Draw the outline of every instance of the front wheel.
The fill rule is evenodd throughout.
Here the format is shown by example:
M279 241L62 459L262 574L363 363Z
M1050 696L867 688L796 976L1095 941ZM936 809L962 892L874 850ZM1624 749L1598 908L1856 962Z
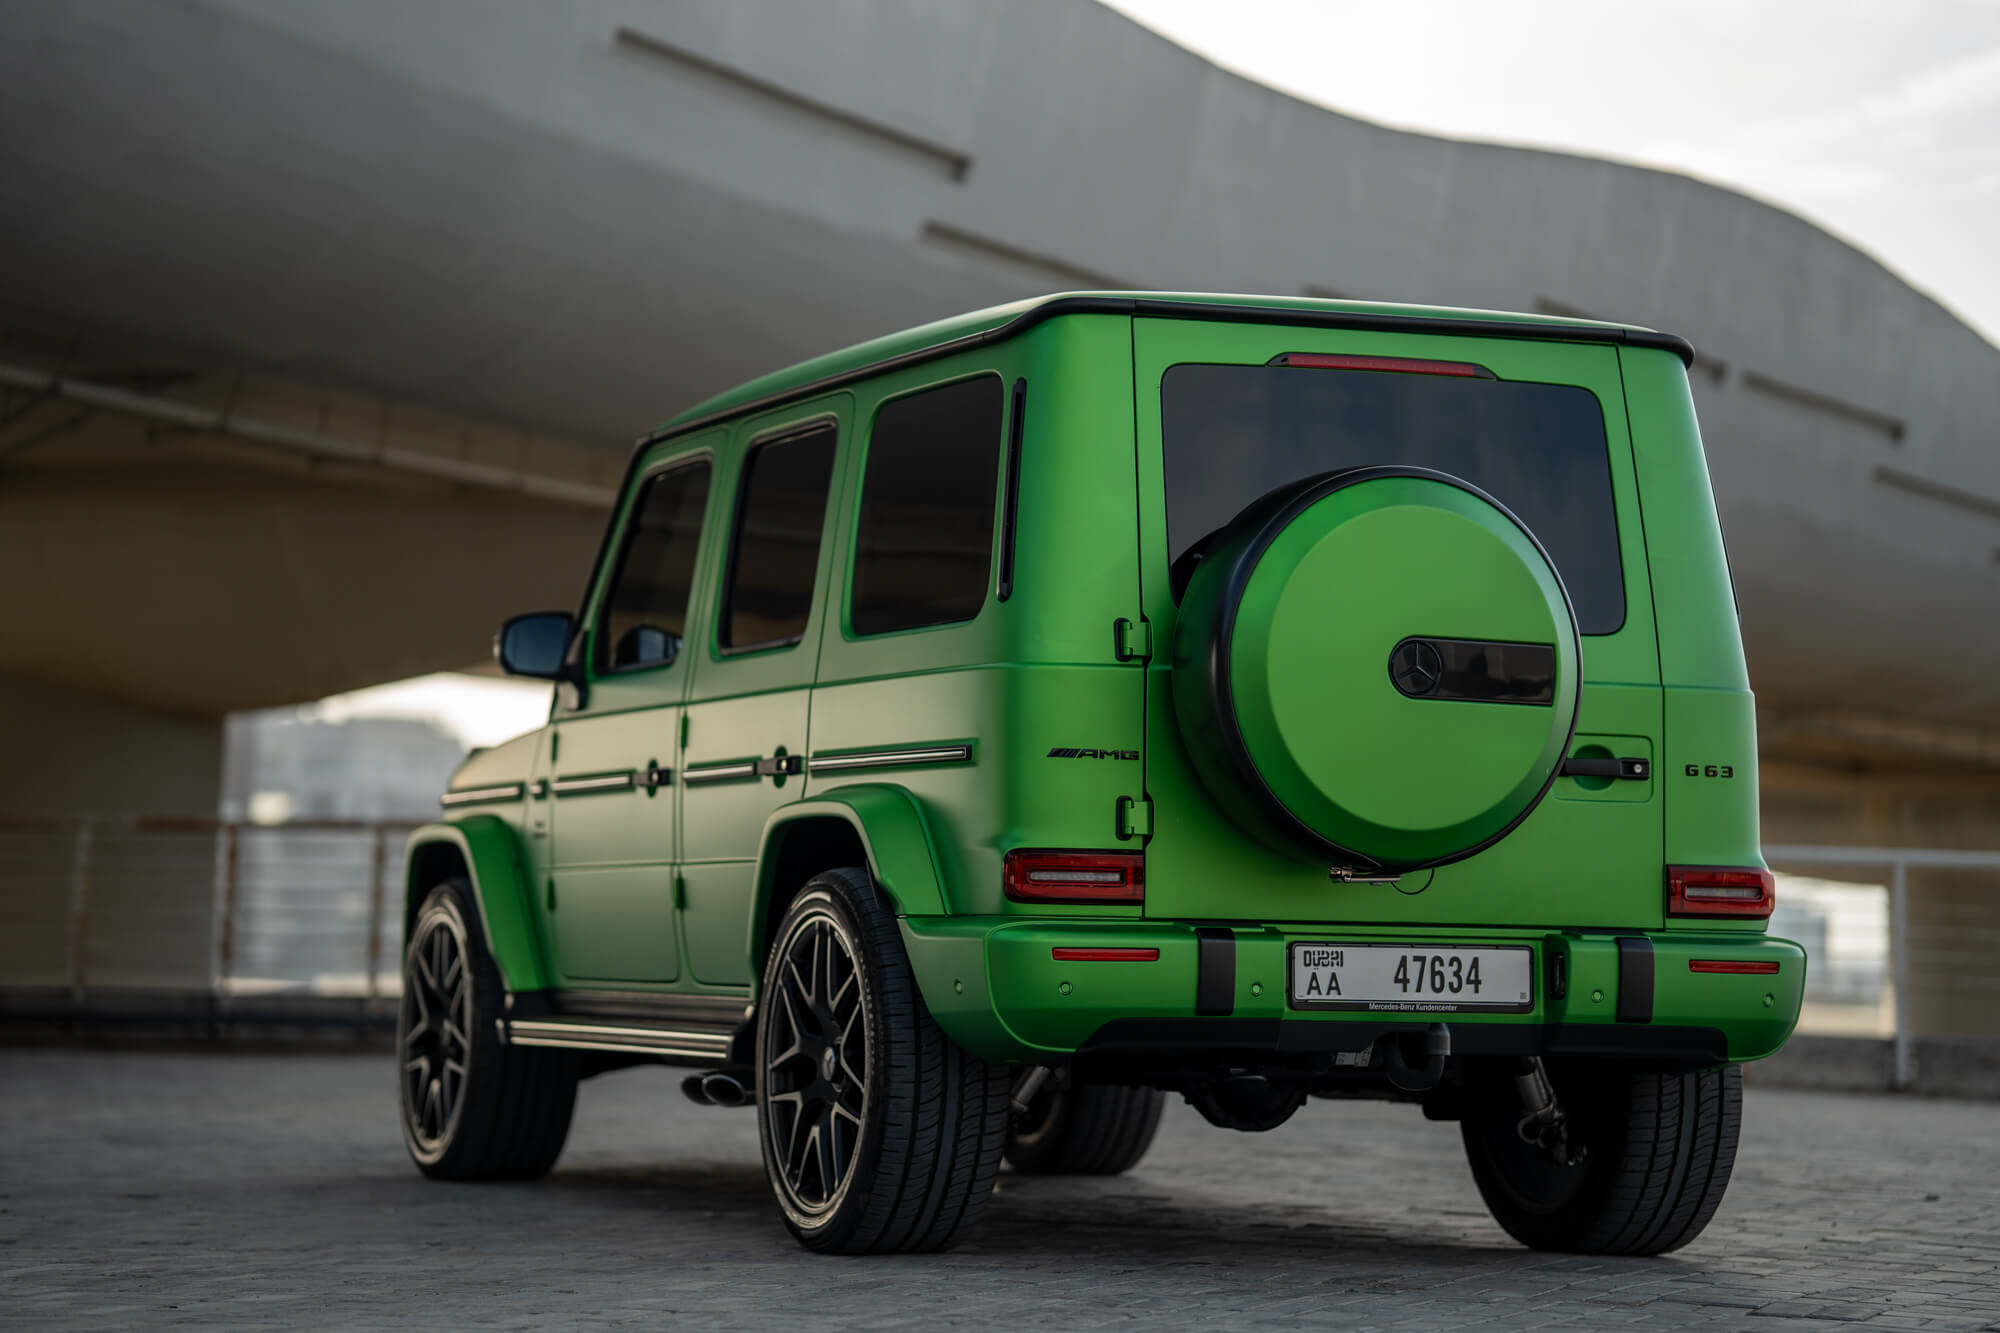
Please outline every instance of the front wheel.
M972 1228L991 1193L1006 1135L1009 1090L1006 1068L966 1054L935 1024L915 984L893 915L865 870L847 869L822 873L803 887L779 926L765 966L757 1024L759 1141L768 1178L790 1231L812 1251L847 1253L939 1251Z
M1679 1248L1698 1236L1715 1214L1732 1172L1741 1123L1742 1079L1740 1066L1689 1073L1639 1072L1616 1066L1550 1063L1547 1072L1568 1117L1571 1135L1587 1151L1576 1165L1561 1165L1517 1132L1522 1111L1509 1079L1474 1080L1469 1089L1461 1130L1474 1179L1495 1220L1518 1241L1535 1249L1591 1254L1656 1255Z
M464 1180L525 1179L545 1175L561 1152L570 1124L579 1080L575 1053L502 1045L494 1023L502 1011L505 989L480 931L471 886L461 878L435 886L419 908L405 953L397 1043L402 1127L408 1153L425 1176Z

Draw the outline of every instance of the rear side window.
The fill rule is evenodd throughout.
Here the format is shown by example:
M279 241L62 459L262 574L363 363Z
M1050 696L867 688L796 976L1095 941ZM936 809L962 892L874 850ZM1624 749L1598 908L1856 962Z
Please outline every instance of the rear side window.
M634 508L623 551L605 603L596 640L597 667L602 672L668 664L678 656L685 630L703 516L710 484L710 464L704 459L661 472L646 481Z
M1205 542L1251 501L1286 483L1333 470L1372 465L1411 465L1444 472L1477 486L1507 506L1545 546L1569 593L1582 634L1614 634L1625 622L1624 592L1606 437L1598 399L1582 387L1474 378L1297 367L1185 364L1168 369L1162 388L1164 472L1173 592L1178 598Z
M736 651L793 644L802 638L809 619L837 437L837 428L831 423L755 446L746 458L719 637L722 648Z
M869 444L861 498L850 611L853 633L867 635L961 622L975 618L986 599L990 580L993 525L1002 432L1003 385L997 377L987 376L895 399L878 410Z

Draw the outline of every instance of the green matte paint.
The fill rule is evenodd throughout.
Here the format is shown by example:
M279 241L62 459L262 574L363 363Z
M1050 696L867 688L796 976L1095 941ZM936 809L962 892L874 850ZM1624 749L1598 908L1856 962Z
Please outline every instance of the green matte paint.
M1723 541L1684 371L1674 356L1620 348L1627 407L1640 448L1637 482L1652 539L1652 562L1666 709L1665 744L1660 768L1665 780L1665 852L1669 864L1761 866L1755 718Z
M760 839L758 888L745 934L750 944L746 963L756 974L768 943L763 932L766 906L780 887L773 881L784 839L802 830L810 821L835 820L851 829L862 842L872 877L901 916L937 916L947 912L937 859L921 806L906 788L878 782L844 785L814 799L791 804L771 815Z
M430 862L424 853L452 849L477 898L488 946L510 991L540 990L554 982L538 927L533 887L524 873L515 828L499 815L470 813L449 823L428 825L413 831L407 846L405 933L425 895L445 876L433 880L419 871Z
M1231 684L1237 723L1253 762L1280 802L1318 834L1380 862L1409 863L1449 858L1492 837L1521 816L1544 789L1568 738L1577 690L1577 649L1566 598L1546 559L1507 516L1463 489L1415 478L1383 478L1336 491L1297 516L1259 558L1244 593L1231 638ZM1409 636L1551 644L1557 655L1555 700L1547 706L1405 698L1386 669L1393 648ZM1210 701L1198 688L1176 690L1177 710L1204 709ZM1208 586L1190 588L1183 626L1203 594L1218 591ZM1199 614L1218 613L1211 599Z
M549 940L572 943L630 979L590 980L590 989L746 994L759 974L791 838L855 839L892 905L920 992L945 1031L974 1053L1001 1061L1057 1060L1116 1018L1193 1016L1197 923L1236 928L1236 1016L1338 1024L1376 1016L1288 1009L1285 949L1294 940L1525 944L1536 952L1536 1008L1528 1016L1452 1014L1458 1023L1615 1023L1618 936L1645 933L1656 946L1655 1023L1723 1029L1734 1061L1775 1051L1797 1019L1804 956L1754 921L1664 921L1665 863L1758 865L1753 708L1685 372L1670 353L1560 340L1562 320L1538 340L1070 313L995 343L880 372L773 410L758 400L997 327L1037 304L1024 302L893 335L767 376L691 409L649 442L611 520L617 537L645 471L699 454L714 468L683 657L673 668L592 678L582 708L558 707L545 730L472 758L453 784L529 783L522 801L454 812L412 840L412 900L427 869L464 863L510 990L562 987ZM1485 851L1387 886L1333 883L1325 864L1254 831L1224 807L1184 740L1175 687L1181 611L1168 589L1159 389L1166 370L1186 362L1262 365L1281 352L1344 352L1478 362L1498 376L1586 388L1602 406L1627 616L1615 633L1573 638L1553 576L1512 526L1459 489L1404 479L1363 484L1328 500L1278 537L1253 576L1234 637L1235 693L1258 764L1289 806L1385 854L1419 858L1499 831L1542 791L1576 710L1568 754L1650 759L1647 781L1556 778L1525 818ZM884 635L855 635L848 604L871 425L885 400L975 376L999 377L1012 430L1016 383L1025 384L1012 595L1002 602L997 514L987 599L968 621ZM738 480L755 439L818 418L837 423L839 442L808 632L795 646L731 655L715 641ZM1553 707L1409 700L1388 683L1388 652L1408 635L1548 643L1558 652ZM1144 851L1144 905L1025 905L1003 896L1002 864L1009 851L1032 848ZM969 759L687 787L687 765L773 755L842 755L938 745L969 745ZM537 779L655 761L677 774L658 794L538 801ZM1511 321L1523 316L1293 299L1225 298L1270 308ZM1158 948L1151 963L1056 963L1052 948L1088 944ZM593 914L567 905L595 876L637 903ZM1690 974L1694 957L1778 962L1775 976ZM1150 801L1151 833L1119 838L1119 810ZM1569 969L1566 997L1541 993L1553 954ZM609 577L598 568L585 601L588 634Z

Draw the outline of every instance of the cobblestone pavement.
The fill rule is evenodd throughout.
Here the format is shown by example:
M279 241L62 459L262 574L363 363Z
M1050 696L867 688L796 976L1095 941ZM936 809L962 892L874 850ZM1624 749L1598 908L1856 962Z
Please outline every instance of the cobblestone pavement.
M2000 1329L2000 1107L1991 1104L1752 1090L1736 1180L1714 1224L1688 1249L1659 1260L1597 1260L1534 1254L1515 1247L1483 1213L1451 1126L1427 1123L1407 1107L1313 1103L1290 1124L1263 1137L1214 1130L1176 1101L1151 1156L1126 1178L1094 1182L1008 1175L971 1243L946 1256L834 1260L804 1254L781 1228L760 1173L751 1113L690 1107L665 1069L632 1070L586 1083L566 1156L545 1183L441 1186L421 1180L402 1155L387 1056L0 1052L0 1323L43 1328L155 1325L485 1327L693 1323L755 1327L1119 1326L1604 1327Z

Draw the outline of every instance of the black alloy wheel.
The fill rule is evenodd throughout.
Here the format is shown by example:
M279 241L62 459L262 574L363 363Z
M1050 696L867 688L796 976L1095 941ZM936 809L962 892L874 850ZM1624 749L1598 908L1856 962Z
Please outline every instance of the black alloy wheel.
M764 1037L762 1076L768 1110L765 1127L771 1160L779 1165L774 1180L790 1208L806 1216L820 1216L836 1204L852 1178L869 1106L870 1035L864 984L846 928L829 910L819 909L800 915L778 947L774 990L766 997L772 1013Z
M421 1156L442 1155L462 1112L470 1055L472 988L463 921L454 913L432 913L425 918L407 953L399 1030L405 1122L414 1152Z
M991 1193L1006 1138L1009 1079L1007 1066L982 1060L957 1046L932 1017L912 973L894 910L863 867L825 871L803 885L775 929L762 974L756 1033L757 1103L760 1147L767 1176L787 1226L802 1245L817 1252L854 1254L935 1251L953 1244L974 1226Z
M571 1121L580 1069L575 1051L512 1046L502 1041L496 1019L505 1012L506 990L479 923L477 896L466 879L452 879L434 887L417 910L408 933L396 1046L402 1129L407 1150L420 1171L433 1178L466 1180L527 1179L546 1174L560 1153Z

